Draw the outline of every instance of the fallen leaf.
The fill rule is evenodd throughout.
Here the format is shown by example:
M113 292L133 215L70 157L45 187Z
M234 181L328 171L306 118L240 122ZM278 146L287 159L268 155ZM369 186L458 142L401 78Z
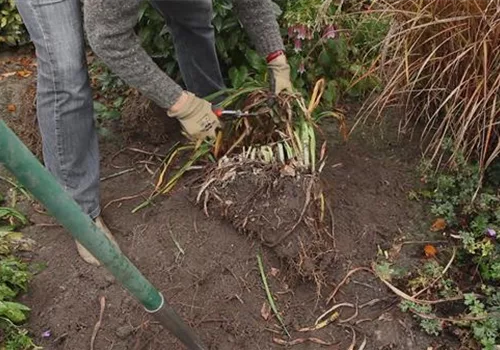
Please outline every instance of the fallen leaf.
M339 315L338 311L333 313L327 319L320 322L313 326L301 328L297 331L300 332L310 332L318 330L324 328L330 324L331 323L338 319Z
M16 110L16 106L14 104L10 104L7 106L7 110L10 112L15 112Z
M23 67L27 67L31 65L32 61L33 61L32 58L28 57L22 57L19 62Z
M267 321L270 318L271 314L271 308L267 302L264 302L261 309L261 315L263 319Z
M274 277L275 277L279 274L280 270L276 268L272 267L271 268L270 274Z
M32 71L26 70L27 69L23 70L17 71L17 75L21 77L26 78L32 75Z
M445 229L447 225L446 222L446 220L442 218L439 218L435 220L430 229L433 232L441 231Z
M438 252L436 248L432 245L429 244L424 247L424 251L425 255L427 258L431 258L435 257Z

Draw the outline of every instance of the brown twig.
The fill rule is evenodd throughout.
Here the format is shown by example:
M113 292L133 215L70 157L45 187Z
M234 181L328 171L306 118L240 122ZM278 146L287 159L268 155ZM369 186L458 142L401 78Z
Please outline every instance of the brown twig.
M372 273L374 272L370 269L365 267L358 267L348 272L347 274L342 281L338 284L334 290L328 298L326 302L328 303L326 304L330 303L330 301L334 299L335 296L341 287L346 283L350 276L359 271L363 271Z
M106 304L104 295L100 299L100 311L99 318L97 322L94 327L91 339L90 346L90 350L94 350L94 343L98 332L101 326L102 322L102 320L105 308L105 304Z
M150 155L158 157L162 159L166 158L167 156L168 155L160 154L155 152L151 152L135 148L129 147L130 148L126 148L126 150L147 155Z
M340 324L349 322L357 317L359 313L359 308L357 303L356 303L355 307L355 311L354 314L346 319L339 320L338 323Z
M353 338L351 344L348 349L349 350L353 350L355 349L356 341L356 333L353 327L349 326L349 327L351 330L353 334Z
M405 241L401 242L401 245L419 244L437 244L448 243L448 241L442 240L438 240L434 241L430 240L425 240L421 241Z
M319 316L315 322L315 325L319 324L322 320L324 318L330 313L341 307L349 307L353 308L355 307L353 304L349 303L341 303L333 306L322 314L322 315Z
M431 305L436 304L453 301L462 300L465 298L463 296L459 296L451 298L445 299L431 300L433 301L427 300L422 300L414 298L411 296L405 293L384 279L380 276L379 276L374 272L375 275L390 289L397 295L402 298L409 301L419 304Z
M345 284L349 277L353 274L359 271L364 271L369 272L373 274L377 277L392 291L397 295L403 299L419 304L431 305L448 302L462 300L464 299L464 296L458 296L446 299L430 300L423 300L417 299L407 294L396 287L376 273L375 269L371 269L364 267L358 267L348 272L344 278L336 287L332 293L327 300L327 304L333 299L342 285Z
M286 340L279 338L274 337L273 340L274 343L285 346L292 346L302 344L307 342L311 342L315 344L326 346L328 346L333 350L339 349L338 344L334 344L320 339L311 337L312 338L300 338L292 340Z
M413 295L412 298L416 298L417 297L429 289L437 283L447 272L451 266L455 258L456 254L456 247L453 247L453 253L448 263L440 275L436 278L427 286L418 292Z
M129 168L110 175L108 176L103 177L99 180L102 182L119 176L126 174L135 170L135 168Z
M457 323L475 321L481 321L492 317L492 315L490 314L483 316L470 317L452 318L443 318L432 315L424 314L418 312L410 308L409 310L416 315L422 318L427 319L436 320L444 322Z
M146 192L142 192L140 193L135 195L122 197L117 199L112 200L105 205L102 210L104 211L106 209L111 205L114 203L129 200L134 199L144 195L145 193Z

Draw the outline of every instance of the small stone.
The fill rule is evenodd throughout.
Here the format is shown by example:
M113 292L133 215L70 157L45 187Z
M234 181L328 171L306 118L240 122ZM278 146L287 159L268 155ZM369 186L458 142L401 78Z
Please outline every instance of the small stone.
M106 283L107 281L110 285L111 284L115 283L115 277L112 275L108 273L106 273L105 277Z
M122 340L127 338L129 336L134 332L134 328L133 327L129 325L125 325L118 328L117 328L115 333L118 338L122 339Z

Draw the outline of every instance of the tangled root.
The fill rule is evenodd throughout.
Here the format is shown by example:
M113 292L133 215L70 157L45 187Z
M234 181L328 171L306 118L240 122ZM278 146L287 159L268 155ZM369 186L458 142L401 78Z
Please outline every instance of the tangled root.
M208 170L197 196L197 201L204 209L206 216L214 213L230 221L237 230L251 235L261 240L264 245L274 250L278 256L295 269L301 277L314 280L319 287L324 279L324 272L334 260L334 243L330 218L331 214L326 207L318 175L302 174L297 170L292 171L282 166L234 157L230 159L226 158Z

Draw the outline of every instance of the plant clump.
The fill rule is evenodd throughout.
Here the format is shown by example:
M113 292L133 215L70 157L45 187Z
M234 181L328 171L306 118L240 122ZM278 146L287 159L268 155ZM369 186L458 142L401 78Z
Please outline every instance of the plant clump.
M271 98L268 92L258 88L235 103L244 110L255 111L256 115L228 121L213 146L213 153L218 160L207 166L198 184L196 199L207 215L216 214L228 219L239 231L255 236L266 246L271 248L303 277L314 279L319 287L324 279L324 272L334 259L331 215L327 198L322 191L320 176L326 155L326 144L317 152L317 146L315 124L311 116L324 90L324 81L319 80L308 107L302 98L293 94L283 94ZM341 130L345 131L344 120L339 117Z

